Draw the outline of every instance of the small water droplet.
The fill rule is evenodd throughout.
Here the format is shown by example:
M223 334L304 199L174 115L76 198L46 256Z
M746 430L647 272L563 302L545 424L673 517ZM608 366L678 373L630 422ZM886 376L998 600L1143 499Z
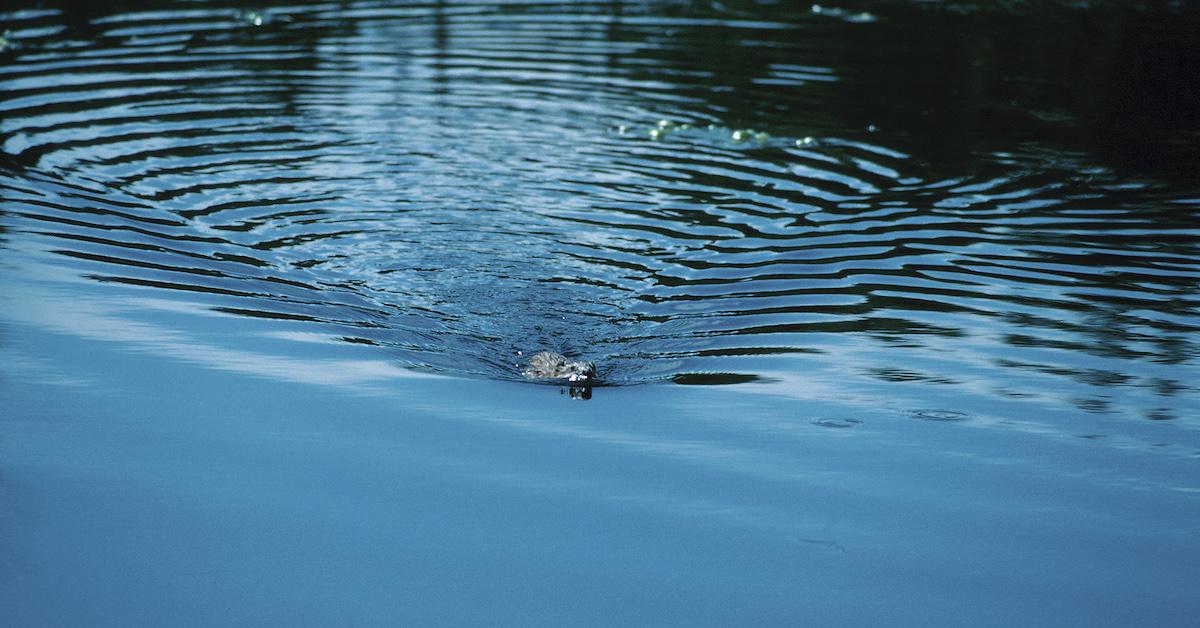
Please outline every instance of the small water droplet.
M265 20L263 15L255 11L247 11L239 12L237 16L240 19L253 26L261 26L264 24Z

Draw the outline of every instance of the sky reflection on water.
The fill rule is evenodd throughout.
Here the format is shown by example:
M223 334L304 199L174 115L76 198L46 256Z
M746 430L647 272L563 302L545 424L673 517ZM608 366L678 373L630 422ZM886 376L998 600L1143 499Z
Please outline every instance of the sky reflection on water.
M1200 610L1184 583L1196 580L1200 403L1197 333L1200 329L1200 118L1191 106L1200 56L1194 8L1166 3L937 3L886 1L814 8L734 0L725 2L264 4L249 10L201 3L65 5L0 13L0 328L0 614L24 625L563 623L949 625L1183 625ZM521 357L545 348L596 361L603 385L590 396L521 381Z

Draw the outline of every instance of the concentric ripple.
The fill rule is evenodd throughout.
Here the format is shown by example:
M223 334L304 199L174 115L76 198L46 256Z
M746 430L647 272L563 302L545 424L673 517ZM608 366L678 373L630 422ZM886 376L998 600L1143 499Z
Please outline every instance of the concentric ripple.
M791 382L807 377L846 386L912 386L1004 398L1052 394L1082 410L1173 416L1196 399L1197 288L1200 283L1200 194L1193 183L1129 169L1056 130L1037 142L1016 132L976 138L947 116L942 128L916 100L900 115L874 69L889 52L888 10L923 10L892 2L863 20L843 8L801 13L752 6L596 3L438 3L404 6L366 3L270 6L243 12L190 3L147 11L29 9L3 14L6 46L0 52L0 126L3 246L17 252L53 252L59 264L92 281L175 295L225 315L273 319L338 341L366 344L404 366L478 377L519 378L519 353L547 349L596 360L606 384L669 380L685 383ZM855 41L870 36L884 47L866 60ZM1080 120L1088 112L1066 109L1054 120ZM948 133L935 151L926 129ZM913 81L934 83L915 63ZM963 19L931 10L930 21Z

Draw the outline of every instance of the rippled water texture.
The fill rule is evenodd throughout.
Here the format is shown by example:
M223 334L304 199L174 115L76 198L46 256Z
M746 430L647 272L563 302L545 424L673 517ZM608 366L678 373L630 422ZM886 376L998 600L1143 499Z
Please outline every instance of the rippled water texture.
M0 612L21 625L1142 625L1192 625L1196 612L1200 439L1200 20L1195 3L874 0L835 5L741 0L614 2L357 2L239 5L199 2L29 2L0 10ZM565 388L524 381L523 362L543 349L596 364L597 386Z
M1160 13L1124 9L973 14L965 8L882 5L893 15L732 4L433 4L397 7L357 3L234 10L189 4L164 10L35 9L7 12L0 102L6 248L98 282L144 286L150 298L194 304L227 315L280 319L296 340L366 343L397 365L476 377L519 379L520 356L545 348L594 360L610 385L663 380L704 383L809 379L857 390L911 383L997 397L1045 397L1092 412L1175 419L1196 396L1197 219L1195 109L1170 98L1195 92L1196 35ZM1058 57L1107 27L1082 68ZM1169 49L1149 52L1137 47L1149 28Z

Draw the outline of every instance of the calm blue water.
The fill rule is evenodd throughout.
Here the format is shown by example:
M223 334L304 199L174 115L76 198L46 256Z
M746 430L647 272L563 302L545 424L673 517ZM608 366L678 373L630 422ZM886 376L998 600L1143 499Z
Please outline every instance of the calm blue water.
M1200 18L1193 7L1168 3L942 3L886 1L830 6L732 2L226 4L191 2L91 6L35 2L0 12L0 620L12 626L135 625L1196 625L1200 552L1200 116L1190 102L1200 90ZM545 348L597 363L599 385L570 388L524 381L523 360Z

